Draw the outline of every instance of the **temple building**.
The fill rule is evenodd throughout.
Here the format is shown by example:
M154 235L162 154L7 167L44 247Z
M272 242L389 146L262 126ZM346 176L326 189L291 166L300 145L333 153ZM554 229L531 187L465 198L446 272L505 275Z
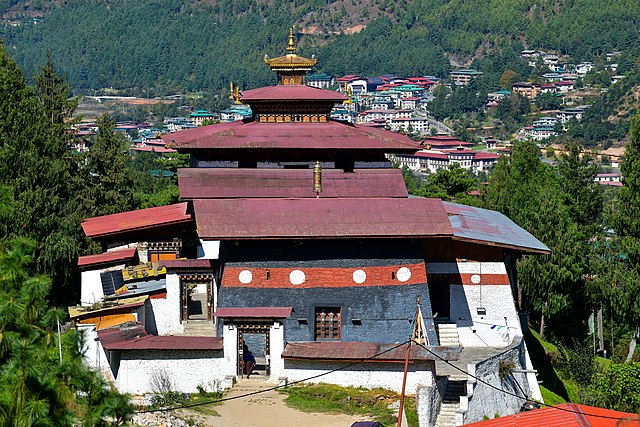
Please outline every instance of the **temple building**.
M154 391L154 377L169 376L179 391L192 392L199 386L220 391L243 379L243 354L251 350L257 360L256 372L265 380L281 384L299 380L401 390L406 346L418 300L423 318L425 346L411 345L407 391L418 396L421 425L434 425L458 381L463 383L453 423L480 421L483 415L514 413L525 398L541 397L522 337L522 330L513 299L515 261L522 255L548 253L548 248L500 213L431 199L409 197L400 170L392 167L386 156L415 153L421 146L398 133L331 120L331 107L348 99L339 93L306 85L305 77L317 60L298 56L292 31L285 56L264 60L277 76L277 85L242 91L239 100L252 108L252 119L200 127L164 135L167 147L190 154L190 168L178 170L181 203L88 219L81 224L87 236L102 244L105 253L79 258L82 276L80 305L69 310L78 328L87 332L86 359L99 369L123 392L142 394ZM506 385L523 399L499 396L491 406L484 383L439 371L439 365L462 361L488 382L499 381L497 362L508 359L514 365L513 382ZM480 415L475 406L482 405L489 413Z

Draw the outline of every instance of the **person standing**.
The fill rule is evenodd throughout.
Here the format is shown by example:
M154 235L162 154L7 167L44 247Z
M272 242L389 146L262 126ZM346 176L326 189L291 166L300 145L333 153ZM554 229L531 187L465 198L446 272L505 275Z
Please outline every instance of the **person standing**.
M243 359L245 366L247 374L247 378L250 378L250 376L256 363L255 357L249 349L250 348L246 347L243 355Z

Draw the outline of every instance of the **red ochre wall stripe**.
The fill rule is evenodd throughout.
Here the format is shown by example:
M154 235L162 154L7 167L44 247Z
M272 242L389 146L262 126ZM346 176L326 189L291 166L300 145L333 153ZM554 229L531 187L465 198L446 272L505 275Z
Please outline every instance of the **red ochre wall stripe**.
M475 274L449 274L449 284L477 286L478 285L510 285L508 275L504 274L483 274L479 275ZM480 279L479 283L474 283L471 276L480 276Z
M290 280L290 273L297 268L257 268L225 267L222 282L223 286L232 287L273 288L306 288L325 287L329 288L340 287L375 286L395 286L425 284L427 280L425 266L422 262L417 264L407 264L403 265L341 268L298 268L305 274L305 281L297 285L292 284ZM402 266L408 268L411 272L411 277L406 281L402 282L398 280L397 273ZM250 283L244 284L239 281L239 274L246 269L253 275ZM362 283L356 283L353 278L353 273L357 270L363 270L366 274L366 280ZM270 276L267 280L267 271Z

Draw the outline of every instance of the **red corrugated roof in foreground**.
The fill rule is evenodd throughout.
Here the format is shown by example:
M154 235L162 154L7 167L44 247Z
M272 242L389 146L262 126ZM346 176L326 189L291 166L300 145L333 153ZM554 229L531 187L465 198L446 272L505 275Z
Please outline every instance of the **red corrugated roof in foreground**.
M640 417L634 414L616 411L584 405L566 403L530 411L470 424L467 426L482 427L582 427L640 427Z
M133 325L121 325L117 327L105 329L98 331L98 337L103 347L108 350L212 350L217 351L223 349L223 342L222 338L205 336L157 336L148 334L140 324Z
M93 238L130 231L151 228L176 223L187 222L192 218L187 212L187 202L170 205L137 210L86 219L81 225L86 235Z
M163 135L163 139L168 147L187 150L198 149L248 149L252 151L259 149L377 149L389 152L415 152L421 146L406 136L388 130L358 126L331 120L326 123L275 123L245 122L241 121L220 123Z
M270 86L249 90L242 91L240 100L249 104L253 101L269 101L276 100L281 102L307 100L311 101L315 100L322 101L343 102L349 98L337 92L329 90L317 88L305 85L278 85L274 86Z
M215 316L221 318L288 318L292 312L292 307L219 307L215 312Z
M410 199L390 198L310 199L197 199L193 201L198 235L202 238L221 240L229 239L350 238L377 238L386 237L390 238L451 236L453 231L441 200L421 198Z
M201 198L284 198L288 197L303 198L315 198L316 194L313 190L313 170L285 169L239 169L217 168L189 168L177 170L181 200ZM320 194L320 198L359 197L408 197L401 170L395 169L358 169L351 173L333 169L322 169L323 190Z
M107 252L100 254L84 256L79 257L77 265L81 267L85 267L95 265L113 263L119 261L123 261L128 260L132 258L136 255L137 249L135 248L128 248L121 250Z
M369 359L373 362L383 361L400 363L405 361L407 345L365 342L340 342L321 341L315 342L287 343L281 357L287 359L340 360L360 360ZM441 360L436 356L417 345L412 345L410 349L410 361ZM457 347L431 347L430 350L446 360L458 360L461 349Z

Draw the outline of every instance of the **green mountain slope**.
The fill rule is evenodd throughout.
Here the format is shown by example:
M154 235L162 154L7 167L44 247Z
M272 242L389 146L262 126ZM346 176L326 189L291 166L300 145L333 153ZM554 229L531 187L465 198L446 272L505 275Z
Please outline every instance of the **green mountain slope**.
M282 53L288 29L293 23L302 35L300 42L302 54L314 53L320 58L319 70L339 74L348 72L374 75L383 73L447 75L450 59L463 63L496 55L506 49L512 55L525 47L559 50L579 61L614 50L624 50L636 43L640 35L640 4L635 0L612 0L605 3L599 0L397 0L288 1L284 0L110 0L24 1L0 0L5 25L0 30L11 53L29 75L43 61L48 48L55 62L65 71L74 88L85 90L112 87L156 88L162 91L224 88L232 79L247 88L273 82L273 77L261 61L262 54L277 55ZM42 15L43 20L36 25L27 20L18 26L8 25L9 19ZM367 28L355 34L346 33L363 27Z

